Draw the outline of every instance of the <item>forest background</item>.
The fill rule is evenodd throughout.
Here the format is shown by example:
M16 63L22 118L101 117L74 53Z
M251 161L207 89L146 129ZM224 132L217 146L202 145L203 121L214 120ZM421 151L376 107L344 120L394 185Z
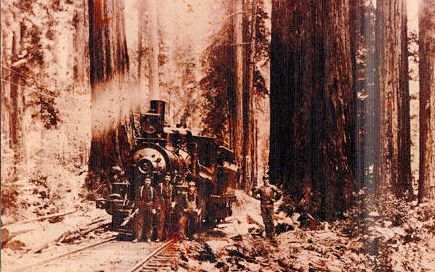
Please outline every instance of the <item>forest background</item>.
M303 5L291 5L282 1L236 1L229 6L227 1L158 1L158 9L154 12L142 1L83 1L40 0L36 1L3 1L2 10L2 214L11 220L55 212L73 206L83 198L94 198L109 168L117 164L122 165L127 143L131 141L134 117L147 110L151 64L147 62L152 51L148 31L153 12L158 13L158 71L163 98L168 104L168 124L180 123L207 135L218 137L234 149L244 172L241 187L247 188L261 176L270 162L272 180L288 189L295 201L311 189L314 207L319 194L322 217L326 218L349 207L349 197L357 188L372 184L376 190L384 186L402 189L392 193L423 197L424 179L430 192L433 173L423 169L432 169L433 132L430 113L422 111L421 104L432 106L430 65L424 82L429 82L429 87L425 89L419 85L419 54L433 63L433 52L418 50L418 34L431 33L433 26L428 18L426 28L418 28L418 20L424 23L424 14L431 14L431 1L372 2L368 1L329 1L312 7L322 8L326 18L315 17L317 11ZM326 99L337 107L339 118L322 121L317 129L311 130L304 125L313 112L336 118L335 114L328 114L328 105L307 103L322 98L317 87L327 92ZM287 38L299 42L308 41L316 31L331 33L320 37L321 45L311 44L297 49ZM300 69L296 65L310 62L311 54L321 54L322 50L338 54L317 56L325 66ZM311 86L304 77L310 74L319 75ZM329 177L333 185L329 191L320 181ZM287 86L299 86L291 99L288 95ZM386 185L378 180L383 175L394 182ZM305 33L306 23L320 24ZM378 149L367 150L366 142L372 142ZM234 62L241 50L244 54L241 63ZM241 139L244 132L256 138L255 144L253 138ZM245 48L255 40L255 51ZM246 165L258 163L251 172ZM410 105L397 110L402 101ZM321 86L322 78L333 81ZM301 17L296 14L311 14L313 17ZM425 97L420 96L421 90L428 90ZM334 161L334 157L344 156L343 160ZM335 26L328 18L337 18ZM314 138L314 146L305 138ZM322 172L312 172L319 165ZM421 160L420 153L430 159ZM272 121L269 135L269 114ZM346 12L334 14L333 9ZM311 151L318 155L306 157ZM247 108L248 115L239 112ZM270 114L269 103L275 111ZM302 76L301 82L293 79ZM385 37L384 43L376 42Z

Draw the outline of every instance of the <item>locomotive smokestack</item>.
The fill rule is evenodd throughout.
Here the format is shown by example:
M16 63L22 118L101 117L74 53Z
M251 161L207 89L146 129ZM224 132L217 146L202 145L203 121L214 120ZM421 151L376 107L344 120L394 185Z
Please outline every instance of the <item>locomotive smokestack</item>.
M151 44L150 49L151 50L149 64L150 62L149 77L150 100L160 100L159 79L158 71L159 67L158 58L159 52L158 29L158 7L157 0L148 0L149 6L149 20L150 18L149 24L150 40Z
M151 100L150 103L150 108L151 112L155 113L160 115L160 119L162 123L162 125L164 124L165 116L165 101L159 100Z
M159 81L159 64L158 60L159 52L158 22L158 0L148 0L149 6L149 26L150 40L151 44L150 49L151 50L150 55L149 64L150 62L149 77L150 99L150 111L160 115L160 125L163 126L165 118L165 102L161 100L160 96Z

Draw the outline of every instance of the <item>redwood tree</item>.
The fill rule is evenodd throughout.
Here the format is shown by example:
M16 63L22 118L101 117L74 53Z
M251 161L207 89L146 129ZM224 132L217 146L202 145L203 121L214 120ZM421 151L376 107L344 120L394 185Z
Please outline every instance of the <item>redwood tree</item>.
M407 35L406 20L406 12L405 1L401 1L385 0L386 1L377 1L376 21L377 25L376 30L377 57L378 59L376 88L379 95L379 131L380 147L378 152L379 156L379 177L381 177L379 185L380 192L392 191L397 197L408 196L412 193L410 166L410 137L409 102L408 67Z
M329 218L349 207L354 183L354 176L347 144L353 136L349 131L348 122L353 122L351 109L352 99L352 73L349 28L349 2L345 0L303 1L290 1L274 0L272 4L271 84L271 95L270 172L272 182L280 184L291 194L294 200L298 201L305 195L312 213Z
M91 0L88 2L89 12L89 43L90 65L90 77L92 92L91 100L92 110L92 136L89 163L90 176L95 175L100 178L105 170L115 165L123 165L129 148L127 128L121 107L123 86L124 81L129 68L129 61L127 49L124 24L123 5L123 1L119 0L112 1L102 0ZM90 178L87 186L92 187L95 185Z
M434 70L435 56L434 47L435 41L434 34L435 28L433 16L435 9L433 0L423 0L421 4L419 22L419 68L420 90L420 156L418 196L419 202L426 200L430 200L435 198L435 85Z
M400 28L400 54L399 75L398 110L399 114L398 119L398 162L397 166L398 170L397 182L395 187L395 194L398 196L411 197L413 192L411 174L411 137L410 114L410 99L409 86L408 37L406 1L402 1L401 5L400 16L401 23Z
M210 45L205 51L202 59L205 75L200 81L200 86L203 92L205 104L205 110L203 120L204 126L203 133L207 135L214 136L229 144L231 149L235 150L235 134L236 118L236 88L235 84L236 80L235 65L236 53L233 17L235 16L229 7L227 20L223 24L219 32L214 36ZM261 98L268 94L265 78L257 64L267 61L269 57L269 42L268 38L269 32L266 22L268 18L263 0L256 0L250 4L255 5L255 20L250 16L250 24L246 24L249 19L245 18L243 28L244 40L252 42L248 45L255 46L255 50L249 50L249 54L245 54L244 67L250 66L249 72L253 74L246 73L245 88L243 99L245 103L243 110L244 123L254 122L252 114L246 114L254 108L248 104L255 102L254 97ZM249 152L248 145L252 148L255 141L252 136L249 142L244 141L243 155L254 157L254 151ZM245 130L245 135L248 134L248 129L253 135L254 125L244 126ZM249 168L255 167L253 163L247 165L246 172ZM247 47L247 42L240 45ZM253 6L248 10L254 10ZM248 182L247 187L252 183ZM244 3L246 8L247 2Z

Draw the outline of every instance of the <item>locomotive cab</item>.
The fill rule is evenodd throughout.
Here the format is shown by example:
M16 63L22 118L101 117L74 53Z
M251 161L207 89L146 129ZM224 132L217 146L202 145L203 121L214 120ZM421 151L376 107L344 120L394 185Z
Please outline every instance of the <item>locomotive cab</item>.
M218 141L214 138L197 136L195 139L198 145L199 181L199 192L204 195L204 203L206 207L204 216L209 224L212 225L223 220L232 214L231 206L235 199L235 186L237 179L237 167L234 152L223 146L219 145Z

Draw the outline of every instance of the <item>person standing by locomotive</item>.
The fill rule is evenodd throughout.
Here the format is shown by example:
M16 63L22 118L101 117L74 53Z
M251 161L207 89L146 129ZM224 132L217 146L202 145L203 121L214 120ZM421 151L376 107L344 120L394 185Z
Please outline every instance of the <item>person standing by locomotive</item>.
M145 241L151 240L152 230L152 225L153 211L155 207L155 205L157 198L155 190L151 185L151 178L147 176L144 180L144 185L138 188L138 190L136 193L136 200L138 211L135 217L135 238L132 242L142 241L144 233L145 235Z
M186 199L186 207L183 214L182 218L184 218L184 221L180 226L181 229L184 230L185 235L190 239L192 239L196 229L196 225L199 212L197 208L197 192L195 182L191 181L188 184L188 189Z
M175 171L175 185L173 189L174 198L174 202L172 202L171 207L171 228L170 232L178 236L179 239L183 239L185 235L184 233L185 229L185 222L184 211L187 206L187 189L188 187L185 178L177 177L177 173Z
M275 234L275 228L273 219L274 209L274 202L280 198L281 193L277 187L273 185L269 184L269 178L267 174L263 178L263 183L262 187L253 189L253 196L261 201L260 207L261 209L261 213L265 227L266 237L272 240Z
M171 183L171 176L168 174L166 174L162 183L157 184L158 205L159 203L158 212L157 240L162 240L166 239L169 235L169 231L171 220L171 207L173 199L173 189Z

